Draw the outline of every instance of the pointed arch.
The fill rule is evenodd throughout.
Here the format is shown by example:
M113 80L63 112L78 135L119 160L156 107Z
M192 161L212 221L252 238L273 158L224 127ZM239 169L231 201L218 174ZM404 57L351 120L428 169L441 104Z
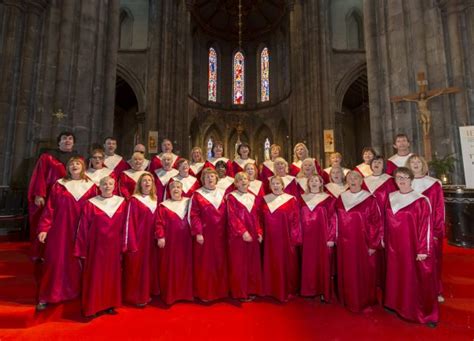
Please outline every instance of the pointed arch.
M213 142L218 141L225 143L223 139L223 135L220 130L217 126L216 124L212 124L206 131L204 135L203 145L201 146L204 154L208 153L207 152L207 143L210 138ZM226 151L223 152L226 153Z
M254 136L254 141L253 152L255 157L259 162L263 162L265 160L264 153L264 145L266 138L268 138L272 144L277 143L279 143L274 140L274 136L271 130L266 124L262 124L256 131L255 135Z
M232 72L233 72L232 76L233 82L233 90L232 95L233 93L232 103L238 105L245 104L245 56L242 50L239 50L234 53L233 58L233 67Z
M132 47L133 37L133 30L134 18L132 13L130 9L126 7L122 7L120 10L119 29L119 49L128 49Z
M230 158L233 158L237 156L236 151L237 136L238 137L237 129L234 128L229 135L227 143L228 149L229 149L227 154L228 154ZM240 139L242 143L244 142L249 144L249 138L246 132L245 131L241 134Z
M350 9L347 13L345 18L346 28L346 40L348 49L364 49L363 20L363 16L359 9L354 7Z

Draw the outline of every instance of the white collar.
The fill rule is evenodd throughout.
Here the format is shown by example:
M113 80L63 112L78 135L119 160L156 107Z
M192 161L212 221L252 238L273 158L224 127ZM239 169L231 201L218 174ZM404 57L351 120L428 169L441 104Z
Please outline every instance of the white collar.
M272 213L278 209L279 207L283 205L290 200L295 198L293 196L286 193L284 193L280 195L276 195L272 193L270 193L264 197L264 199L271 213Z
M271 160L267 160L263 162L263 165L269 169L273 174L274 172L274 162Z
M139 171L138 171L131 169L129 169L122 172L130 178L136 183L141 175L146 172L141 170Z
M408 159L413 153L410 153L404 156L401 156L397 154L395 154L388 159L390 161L396 165L396 166L401 167L405 166L406 162Z
M249 163L255 163L255 160L254 160L250 158L244 160L239 157L238 157L234 159L234 162L238 164L243 170L245 166L245 165Z
M188 210L189 202L190 198L182 198L182 200L178 201L174 201L170 199L168 199L164 201L160 204L176 214L180 219L184 219L186 217Z
M188 177L183 177L178 174L177 176L173 177L174 182L175 181L178 181L182 183L182 188L184 193L187 193L197 181L197 178L193 176L189 175Z
M415 178L412 182L412 188L419 193L423 193L424 192L432 186L437 183L442 183L437 179L429 176L425 176L421 178Z
M329 197L329 194L322 192L320 193L307 193L302 195L302 198L306 204L310 211L313 211L315 207L319 206L318 205Z
M156 200L152 200L150 195L146 195L144 196L140 194L134 194L133 197L134 197L144 205L153 213L155 212L157 206L157 202Z
M224 157L217 158L213 157L209 159L208 160L211 164L215 166L218 161L224 161L226 163L230 160Z
M65 187L68 192L73 196L76 201L79 201L85 193L89 191L89 189L95 185L96 184L92 181L80 180L73 180L65 181L65 180L61 178L61 179L57 180L58 183Z
M350 169L342 167L342 170L345 177L347 174L350 170ZM331 167L325 168L324 170L329 176L332 169L332 165Z
M173 168L171 170L167 171L162 168L155 170L155 173L163 186L166 186L171 178L174 177L179 174L179 171Z
M301 188L306 192L307 187L307 183L308 179L305 177L299 177L301 178L296 178L296 181Z
M95 185L99 186L100 182L101 179L105 177L110 175L113 171L113 170L106 167L99 169L90 168L86 171L86 175L95 183Z
M369 164L364 163L362 163L356 166L356 167L361 173L364 177L366 177L370 175L372 175L372 171Z
M295 179L295 177L290 175L285 175L287 176L281 177L283 181L284 185L285 190L289 184Z
M197 192L202 196L211 204L218 210L221 205L222 202L226 191L219 188L217 188L213 190L206 189L205 187L201 187L195 192Z
M216 184L217 188L219 188L225 190L229 187L234 183L234 178L228 176L224 177L226 178L218 179L217 186Z
M122 156L121 156L117 154L113 154L115 155L105 157L104 163L106 166L108 168L113 170L120 162L123 159Z
M348 186L346 185L339 185L331 182L327 184L326 183L325 187L333 196L337 198L344 192L348 189Z
M201 171L204 165L204 162L197 162L192 164L191 163L190 168L194 173L196 175Z
M105 198L99 195L95 197L88 200L91 202L91 203L102 211L108 216L112 218L122 203L125 199L121 197L114 195L113 196L109 198Z
M245 206L247 210L249 213L251 212L255 202L255 195L249 192L245 193L242 193L237 190L230 193L236 200L244 206Z
M249 191L253 193L254 195L258 195L263 184L262 181L256 179L254 180L249 182Z
M174 165L174 162L175 164L177 157L178 159L178 155L175 154L171 152L172 153L168 153L172 155L172 165ZM161 162L162 158L162 157L164 153L161 153L158 155L155 156L158 157L160 160Z
M370 176L364 178L364 181L367 187L372 194L381 186L387 181L392 178L391 177L391 176L385 173L384 173L379 176L370 175Z
M150 161L151 160L145 159L144 160L144 161L142 165L141 170L146 170L149 165ZM131 168L133 164L132 159L128 160L128 164L129 164Z
M412 204L412 203L420 198L425 198L426 200L426 197L419 193L415 191L412 191L408 193L404 194L403 195L400 191L396 191L389 194L389 200L392 211L395 214L402 209Z
M299 160L294 162L291 164L299 168L300 169L301 169L302 163L303 161L301 160Z
M353 193L349 190L344 192L340 195L345 209L347 212L364 201L368 198L372 196L371 193L365 190L361 190L357 193Z

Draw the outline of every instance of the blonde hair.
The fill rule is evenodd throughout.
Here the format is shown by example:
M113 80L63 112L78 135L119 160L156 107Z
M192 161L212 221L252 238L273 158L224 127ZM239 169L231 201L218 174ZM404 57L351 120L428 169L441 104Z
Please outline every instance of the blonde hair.
M293 158L294 162L296 162L300 160L297 156L296 151L297 148L301 146L304 150L306 155L305 155L304 159L308 158L309 154L309 151L307 147L304 143L301 142L296 144L293 150Z
M362 181L363 181L363 177L359 172L352 170L351 172L350 170L346 176L347 179L351 177L355 177Z
M288 167L288 162L282 157L277 157L276 159L275 157L274 164L277 163L284 163L285 165L285 170L287 174L289 170Z
M157 201L157 196L156 192L157 192L155 183L154 178L152 174L148 172L143 172L140 176L137 181L133 194L135 194L146 195L142 192L141 183L144 177L148 176L151 178L152 182L152 187L149 195L150 197L153 201Z
M310 158L307 158L303 160L302 165L300 170L296 176L298 178L306 177L305 176L303 168L303 164L306 162L310 162L312 166L312 174L316 173L316 169L314 159Z
M244 167L244 171L246 171L247 167L249 166L253 168L254 168L255 172L254 180L257 179L258 175L258 169L255 163L253 162L250 162L246 163ZM250 179L250 174L249 176L249 181ZM248 176L248 173L247 174Z
M413 173L413 171L410 165L411 160L413 160L417 159L421 161L422 165L422 171L423 175L424 175L428 174L429 170L428 164L426 160L423 156L416 154L412 154L407 160L405 166L405 167L409 168Z
M239 172L235 175L234 180L234 185L237 185L237 182L242 180L245 176L249 181L249 175L246 173L242 171L240 172Z
M104 185L107 181L112 180L114 181L114 186L116 182L115 180L116 179L111 176L106 176L102 178L101 178L99 182L99 186L100 186Z
M210 167L208 167L204 169L201 174L201 183L204 185L205 182L204 181L206 175L209 174L214 174L218 179L218 174L216 170Z
M168 184L170 185L168 185L170 189L174 188L176 185L180 185L182 189L183 185L182 182L178 180L173 180L173 181Z
M139 152L134 152L132 155L132 160L135 159L144 160L145 158L144 154Z
M66 165L66 174L63 178L63 180L67 181L72 180L72 175L70 172L69 167L71 163L76 161L80 163L82 168L81 172L80 173L80 179L82 180L89 181L89 179L86 175L86 166L84 161L82 157L76 156L72 156L68 161Z
M204 162L202 149L201 148L196 146L197 147L193 147L190 154L190 158L191 162ZM201 155L201 159L199 160L194 160L193 157L194 150L195 152L196 150L200 151Z
M309 193L311 192L310 185L310 180L313 178L318 178L321 184L320 189L318 193L322 193L324 189L324 181L322 177L318 174L314 173L309 177L307 181L306 192Z
M283 178L277 175L273 175L275 176L270 177L270 182L269 180L270 186L273 180L277 180L282 184L283 188L285 184L284 183Z
M334 152L330 154L329 157L330 158L334 157L338 157L342 159L342 154L338 152Z
M342 183L345 184L346 182L346 176L344 176L344 171L342 167L331 167L330 174L329 173L330 178L330 182L334 183L332 176L333 171L338 170L341 172L342 176Z

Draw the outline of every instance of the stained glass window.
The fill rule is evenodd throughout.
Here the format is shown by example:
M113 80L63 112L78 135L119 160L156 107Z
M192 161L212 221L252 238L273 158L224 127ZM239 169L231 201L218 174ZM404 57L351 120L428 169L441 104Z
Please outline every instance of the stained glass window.
M214 48L211 47L209 50L209 63L208 96L208 100L214 102L218 101L217 100L217 54Z
M261 86L261 102L269 101L270 90L269 85L269 57L268 48L265 47L262 51L260 56Z
M241 51L234 54L233 69L233 104L244 104L245 94L245 60L244 56Z

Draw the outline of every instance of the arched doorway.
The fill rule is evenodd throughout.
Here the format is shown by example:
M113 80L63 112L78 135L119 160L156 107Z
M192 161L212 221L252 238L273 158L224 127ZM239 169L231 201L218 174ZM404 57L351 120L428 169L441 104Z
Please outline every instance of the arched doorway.
M338 149L341 151L344 157L344 164L350 168L361 162L361 152L364 147L371 146L370 121L370 114L368 100L368 89L367 74L365 69L351 84L348 88L343 97L341 111L336 114L336 130L340 141Z
M118 152L126 157L127 157L132 153L134 145L137 141L139 132L137 112L138 112L138 103L136 95L128 83L118 75L116 81L115 105L114 120L114 124L113 135L117 138L118 146Z

